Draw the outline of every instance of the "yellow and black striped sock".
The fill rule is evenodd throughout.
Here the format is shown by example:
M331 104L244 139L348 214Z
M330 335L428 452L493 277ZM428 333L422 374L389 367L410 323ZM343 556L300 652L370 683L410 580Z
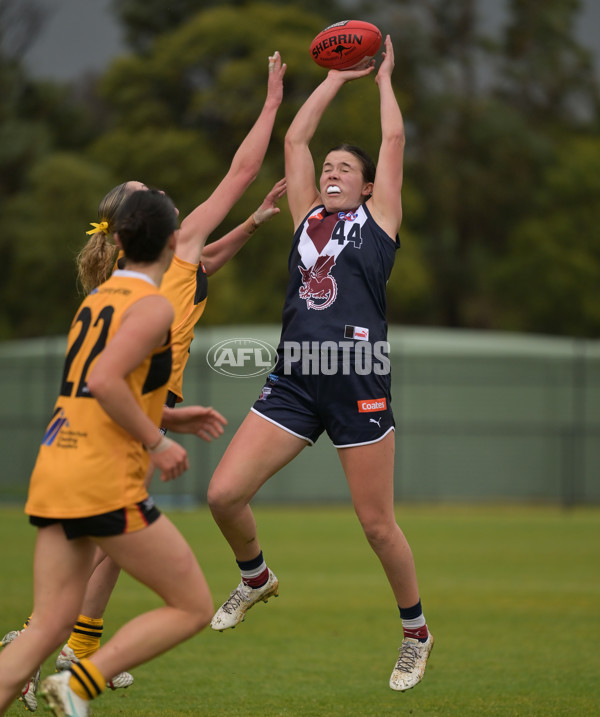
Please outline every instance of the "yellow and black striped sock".
M70 669L71 673L71 677L69 681L69 687L80 697L85 700L89 700L93 699L102 693L106 688L106 680L97 667L89 659L83 659L76 663L72 663Z
M68 645L79 659L86 658L99 649L103 630L103 618L91 618L80 614L68 640Z

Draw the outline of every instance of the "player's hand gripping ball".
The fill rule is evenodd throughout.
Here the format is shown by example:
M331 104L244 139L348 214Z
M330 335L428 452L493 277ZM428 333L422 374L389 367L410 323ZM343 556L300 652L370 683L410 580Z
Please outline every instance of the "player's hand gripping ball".
M314 61L319 65L326 68L339 70L360 69L368 66L370 62L381 46L382 36L378 28L371 23L355 20L346 20L331 25L320 32L312 41L310 50Z

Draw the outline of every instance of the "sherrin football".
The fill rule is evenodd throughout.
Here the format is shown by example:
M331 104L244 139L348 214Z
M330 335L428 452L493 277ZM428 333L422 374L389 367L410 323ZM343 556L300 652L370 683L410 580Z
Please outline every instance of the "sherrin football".
M314 61L319 65L328 69L345 70L366 67L381 46L382 34L376 26L367 22L355 20L345 20L331 25L320 32L311 43L310 51Z

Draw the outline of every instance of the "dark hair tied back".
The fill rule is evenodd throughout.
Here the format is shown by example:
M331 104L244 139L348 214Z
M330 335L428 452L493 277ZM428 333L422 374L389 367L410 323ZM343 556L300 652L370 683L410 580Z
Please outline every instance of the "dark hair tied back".
M168 197L156 189L134 191L121 206L116 216L114 230L118 235L127 259L137 263L150 263L157 260L165 246L168 239L177 228L177 217L174 205Z

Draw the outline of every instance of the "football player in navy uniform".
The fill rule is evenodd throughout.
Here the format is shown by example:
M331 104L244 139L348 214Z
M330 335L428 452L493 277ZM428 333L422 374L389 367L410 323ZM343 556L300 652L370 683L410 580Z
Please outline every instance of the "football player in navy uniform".
M236 626L255 603L278 594L278 580L263 558L250 500L268 479L326 431L337 450L363 531L382 565L398 605L404 631L400 652L390 679L390 688L401 691L412 688L421 680L433 642L422 611L412 551L394 516L394 423L391 404L385 289L399 244L398 233L402 218L401 195L405 138L403 119L392 87L393 47L388 35L382 62L374 79L379 89L382 139L377 166L357 147L339 144L326 155L317 183L309 144L327 107L345 83L371 74L375 63L362 70L331 71L299 110L285 137L285 158L288 201L295 229L289 264L289 278L277 364L257 400L230 443L210 482L208 500L213 516L232 549L241 572L241 582L212 618L211 627L217 631Z

